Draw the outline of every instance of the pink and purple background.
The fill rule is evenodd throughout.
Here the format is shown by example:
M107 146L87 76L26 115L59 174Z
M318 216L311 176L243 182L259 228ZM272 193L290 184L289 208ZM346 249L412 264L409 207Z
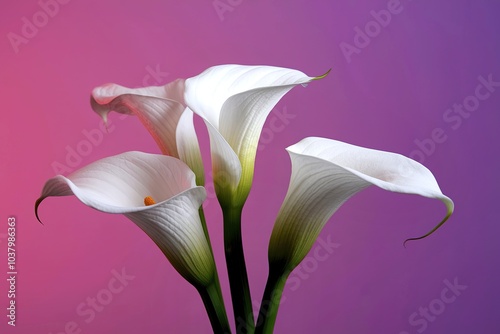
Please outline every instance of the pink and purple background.
M432 169L444 192L455 201L456 211L448 223L428 239L402 246L404 239L426 233L446 212L438 201L368 189L345 204L326 226L320 238L336 243L332 254L320 262L313 254L285 291L275 333L473 333L492 334L500 332L500 281L497 196L500 169L498 128L500 119L500 87L491 89L482 101L473 99L480 76L500 82L499 4L488 0L409 1L379 0L348 1L220 0L226 10L219 15L212 1L71 1L51 7L52 17L39 13L43 7L35 0L1 4L0 122L1 182L0 268L6 269L6 245L7 217L14 215L18 221L17 248L18 281L16 327L6 326L7 287L5 279L0 280L1 333L211 333L210 326L197 292L179 277L152 242L126 218L98 213L70 197L47 200L40 209L44 227L34 218L33 205L46 179L55 175L53 164L67 165L68 149L82 152L70 162L77 168L95 160L130 150L159 152L154 142L136 119L112 115L109 133L100 131L100 120L88 105L91 88L110 81L135 88L144 84L162 85L178 77L190 77L213 65L226 63L265 64L295 68L315 76L333 68L328 78L293 90L279 103L271 117L282 119L279 129L268 124L257 159L254 186L244 212L244 240L253 299L260 302L267 273L267 246L273 222L287 188L290 166L284 148L307 136L324 136L364 146L411 155ZM231 315L222 244L221 211L212 195L205 206L228 309ZM113 273L124 271L130 278L118 293L108 292ZM8 36L21 35L26 21L40 25L20 44L14 47ZM382 28L370 13L389 8L396 12ZM92 314L86 301L98 297L107 303ZM465 101L473 112L451 113L446 110ZM207 159L207 134L201 121L196 121ZM361 48L346 58L341 46L358 44ZM355 37L357 29L365 29L369 29L369 41ZM455 282L463 287L454 295L444 289ZM85 133L94 133L94 144L88 141ZM432 132L441 133L431 145ZM419 313L430 306L427 317Z

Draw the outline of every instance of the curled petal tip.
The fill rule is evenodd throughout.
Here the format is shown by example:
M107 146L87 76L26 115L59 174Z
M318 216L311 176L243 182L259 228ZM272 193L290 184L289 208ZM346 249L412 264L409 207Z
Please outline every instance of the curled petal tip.
M312 80L319 80L324 78L331 72L332 68L330 68L327 72L319 76L313 78Z
M427 233L419 237L412 238L406 239L403 243L403 245L406 249L406 243L410 241L414 241L423 239L429 236L439 229L450 217L452 214L454 210L454 204L452 200L447 197L446 197L441 200L444 202L447 207L447 214L443 220L430 231Z
M41 197L37 199L35 203L35 215L40 224L44 225L40 218L39 219L38 208L39 206L45 198L46 197Z

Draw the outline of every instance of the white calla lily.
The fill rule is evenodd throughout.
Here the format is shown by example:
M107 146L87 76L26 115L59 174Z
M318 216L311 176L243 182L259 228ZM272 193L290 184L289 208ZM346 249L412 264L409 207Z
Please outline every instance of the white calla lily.
M224 238L226 259L235 319L246 319L246 328L242 331L251 333L254 329L253 312L241 236L241 212L250 190L253 178L256 153L260 134L267 117L272 109L287 92L297 85L304 84L318 78L310 77L299 71L285 68L265 66L221 65L209 68L199 75L186 80L184 98L186 105L204 120L209 133L215 190L223 211L224 221Z
M313 80L323 77L310 77L299 71L291 69L267 66L220 65L209 68L199 75L186 80L184 98L187 106L204 119L210 135L214 180L219 199L223 205L240 205L246 200L253 178L254 164L259 137L266 119L272 109L286 93L298 84L305 84Z
M444 202L447 208L447 215L435 228L421 238L432 233L447 220L452 213L454 206L452 200L442 193L433 175L426 167L415 161L398 154L360 147L337 141L323 138L311 137L287 148L292 162L292 171L288 191L279 213L271 236L268 253L269 261L269 275L264 293L257 323L256 334L272 333L273 331L283 290L290 272L301 262L310 250L327 221L342 204L356 193L372 185L389 191L423 196L438 199Z
M183 100L184 86L184 80L179 79L164 86L155 86L133 89L114 84L108 84L97 87L93 90L91 97L91 104L93 109L106 123L109 112L114 111L124 114L136 115L153 137L163 154L179 158L183 161L195 172L198 185L204 185L204 175L202 159L196 133L193 122L193 114L191 110L185 107Z
M143 230L157 245L176 269L184 278L197 287L208 286L213 282L216 271L213 257L198 214L199 209L206 196L205 188L196 186L195 176L186 164L174 157L138 152L128 152L118 155L102 159L88 165L66 177L59 175L46 182L40 198L36 201L35 212L38 219L38 207L44 199L50 196L62 196L75 195L81 202L95 209L108 213L123 214Z
M292 162L292 173L288 192L278 215L272 234L269 247L269 261L279 266L284 266L286 270L291 270L297 266L308 253L323 227L336 210L349 198L364 188L373 185L389 191L417 195L441 200L446 205L447 215L433 230L421 238L431 234L449 218L454 208L453 201L442 193L434 176L427 168L415 161L398 154L360 147L337 141L323 138L307 138L287 148Z

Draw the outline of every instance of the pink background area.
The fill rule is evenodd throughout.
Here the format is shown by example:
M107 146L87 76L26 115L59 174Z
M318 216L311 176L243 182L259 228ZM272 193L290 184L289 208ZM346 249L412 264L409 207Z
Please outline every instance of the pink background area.
M100 120L88 105L91 88L110 81L135 88L144 84L164 84L179 77L190 77L213 65L229 63L274 65L299 69L310 75L319 75L332 68L330 76L305 88L297 87L282 100L270 118L291 114L279 129L266 125L264 144L257 157L255 182L244 212L244 240L253 300L260 301L267 273L267 246L272 226L288 184L290 164L284 148L307 136L325 136L354 144L416 156L435 173L444 192L455 200L456 212L444 227L428 239L402 246L404 239L426 233L446 212L441 202L385 192L375 188L364 191L345 204L327 225L319 238L337 244L332 254L322 261L311 255L306 266L285 289L275 333L474 333L489 334L500 333L498 211L500 86L466 116L446 120L447 110L475 93L479 75L500 82L499 4L488 0L401 1L398 14L377 31L371 11L385 10L392 1L220 0L231 8L219 17L212 1L73 1L61 5L45 23L37 0L4 2L0 7L0 102L0 170L1 174L0 237L0 267L6 273L6 245L7 217L14 215L18 221L17 246L17 327L6 326L7 285L0 279L1 331L11 333L211 333L209 322L196 291L182 280L151 241L127 218L98 213L71 197L48 199L39 210L45 225L37 223L32 208L46 179L54 176L53 163L67 164L68 150L81 150L75 168L104 157L131 150L159 152L154 142L136 119L111 116L110 132L99 131ZM210 186L206 212L229 314L231 309L223 254L221 214ZM107 296L113 273L123 271L131 277L98 313L81 316L76 310L90 298ZM356 26L363 30L367 22L373 37L348 58L341 52L341 43L355 44ZM14 50L8 33L23 34L24 17L33 23L33 14L39 21L39 30ZM439 302L446 281L466 286L451 303ZM208 166L208 139L202 122L195 120ZM419 314L421 306L435 310L428 319ZM429 141L435 129L441 129L438 143ZM95 143L88 145L87 132L95 134ZM426 154L416 143L426 143Z

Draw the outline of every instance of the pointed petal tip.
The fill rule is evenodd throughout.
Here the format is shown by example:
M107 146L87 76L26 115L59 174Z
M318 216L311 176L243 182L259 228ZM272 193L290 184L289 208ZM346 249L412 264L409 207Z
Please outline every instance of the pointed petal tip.
M310 80L319 80L324 78L331 72L332 68L330 68L327 72L319 76L315 77L314 77Z
M39 217L38 210L39 206L46 197L45 197L41 196L43 197L38 198L35 203L35 209L34 207L35 213L35 215L37 219L40 224L44 225L40 218Z
M412 241L421 240L429 236L438 230L451 216L454 210L454 204L452 200L448 197L443 195L441 199L446 206L447 208L447 213L443 220L427 233L419 237L410 238L406 239L403 243L403 245L406 249L406 246L407 242Z

